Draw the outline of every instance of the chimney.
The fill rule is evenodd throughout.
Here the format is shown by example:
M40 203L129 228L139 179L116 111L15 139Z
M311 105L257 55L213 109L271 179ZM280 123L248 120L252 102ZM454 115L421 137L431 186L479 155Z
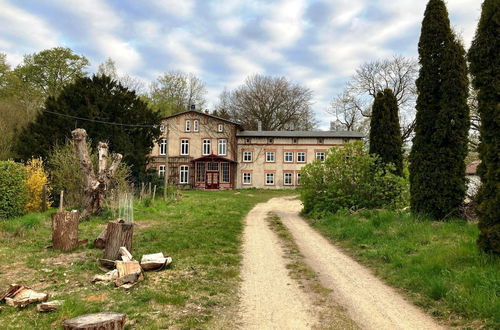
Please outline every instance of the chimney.
M195 111L196 109L195 104L191 104L190 106L190 110Z
M262 131L262 121L259 120L258 123L258 131Z
M204 112L206 113L204 114L209 114L209 110L207 109L206 108Z

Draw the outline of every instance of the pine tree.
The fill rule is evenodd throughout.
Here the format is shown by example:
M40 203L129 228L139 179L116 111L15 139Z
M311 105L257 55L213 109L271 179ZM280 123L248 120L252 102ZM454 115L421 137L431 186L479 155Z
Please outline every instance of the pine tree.
M156 137L159 136L159 127L152 127L160 122L159 116L148 109L146 104L137 95L109 77L104 75L89 77L78 78L75 82L64 87L57 97L48 96L43 110L34 121L21 131L15 145L15 150L20 158L27 159L33 156L40 157L46 157L56 145L62 145L71 135L71 131L77 127L86 129L94 147L101 141L109 142L110 151L123 154L125 163L131 166L131 172L135 177L145 172L147 157ZM106 124L102 122L145 125L144 127L131 127Z
M383 91L379 91L376 96L373 106L370 127L370 153L377 154L383 163L390 163L394 164L395 168L394 174L402 176L403 166L402 143L399 121L397 100L391 89L386 89Z
M467 104L468 87L467 70L464 49L451 29L446 6L442 0L430 0L425 11L418 48L421 68L416 82L418 93L415 135L410 156L410 178L411 208L413 212L426 214L438 219L456 215L465 195L465 158L467 151L467 136L469 124L469 112Z
M499 102L500 98L500 45L498 35L500 28L500 2L496 0L485 0L483 3L481 16L476 34L469 52L470 70L473 77L473 85L478 91L478 98L479 112L481 119L481 125L480 129L481 139L479 148L481 163L478 170L482 183L479 193L477 211L479 218L479 225L480 233L478 244L484 251L493 253L500 254L500 191L499 187L500 175L500 124L499 120L500 110Z

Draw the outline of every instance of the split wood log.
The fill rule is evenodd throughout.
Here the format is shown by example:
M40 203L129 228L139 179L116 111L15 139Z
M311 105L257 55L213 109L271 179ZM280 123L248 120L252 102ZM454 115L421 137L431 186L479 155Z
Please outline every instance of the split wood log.
M92 330L96 329L103 330L120 330L124 329L125 324L126 320L126 315L122 313L108 312L102 312L100 313L83 315L75 318L64 321L63 326L64 330Z
M33 290L28 287L20 285L12 284L6 293L2 293L3 299L5 299L6 304L13 307L18 307L22 308L26 306L31 303L40 302L45 302L48 298L48 294L44 293L37 292Z
M59 307L63 305L64 301L60 300L52 300L54 301L50 301L39 304L36 307L38 312L49 312L56 311L58 308Z
M120 253L122 257L122 261L132 261L134 259L130 252L128 251L126 247L122 246L121 248L120 246L119 253Z
M100 263L105 267L110 268L114 268L115 266L115 260L103 259L99 259Z
M86 219L89 215L98 213L102 208L107 190L111 180L114 176L122 158L122 154L114 154L112 162L108 168L108 145L103 142L99 142L98 146L99 162L98 161L99 168L96 176L92 163L87 146L87 134L85 130L79 128L72 131L72 136L77 155L80 163L80 167L84 180L84 194L82 203L83 209L80 219Z
M54 249L58 249L64 251L69 251L75 248L79 245L78 236L78 228L80 217L79 212L75 211L61 211L52 214L52 241Z
M164 268L169 265L172 261L172 257L165 257L162 252L158 253L145 255L142 256L141 261L141 266L144 271L156 270L160 270Z
M133 223L122 220L108 222L105 241L106 243L104 254L104 259L117 260L120 256L120 247L126 247L128 251L132 251Z
M114 270L108 272L102 275L95 275L92 280L91 282L93 283L98 282L110 282L116 280L118 277L118 272L115 268Z
M127 283L134 283L143 280L142 269L138 261L116 261L116 268L118 272L118 277L115 281L115 285L119 287Z
M101 249L104 249L106 244L106 235L107 227L103 229L99 235L94 241L94 247Z

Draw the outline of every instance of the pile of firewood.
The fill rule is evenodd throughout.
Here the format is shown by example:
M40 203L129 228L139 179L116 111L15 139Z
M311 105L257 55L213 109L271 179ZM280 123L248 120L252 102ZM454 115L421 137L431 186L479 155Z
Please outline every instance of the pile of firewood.
M163 253L159 253L143 255L140 263L136 261L127 248L122 246L119 250L121 256L121 260L115 260L101 259L101 264L102 264L108 267L114 267L114 269L102 275L95 275L92 281L93 283L100 282L108 283L109 282L114 282L115 286L128 289L144 279L143 271L160 270L171 264L173 258L164 256Z
M22 285L15 284L11 284L8 289L0 293L0 302L4 301L9 306L23 308L32 303L41 303L37 305L37 311L42 312L55 311L59 306L63 304L63 301L56 300L47 302L49 295L45 293L41 293L34 290L26 286Z

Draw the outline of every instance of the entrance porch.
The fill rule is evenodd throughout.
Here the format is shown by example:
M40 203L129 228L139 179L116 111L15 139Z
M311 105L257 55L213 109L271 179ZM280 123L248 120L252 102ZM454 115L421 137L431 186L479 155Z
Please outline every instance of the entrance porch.
M234 182L236 170L236 162L232 160L220 156L212 155L205 156L192 160L194 167L194 189L208 189L212 190L219 189L234 189Z

